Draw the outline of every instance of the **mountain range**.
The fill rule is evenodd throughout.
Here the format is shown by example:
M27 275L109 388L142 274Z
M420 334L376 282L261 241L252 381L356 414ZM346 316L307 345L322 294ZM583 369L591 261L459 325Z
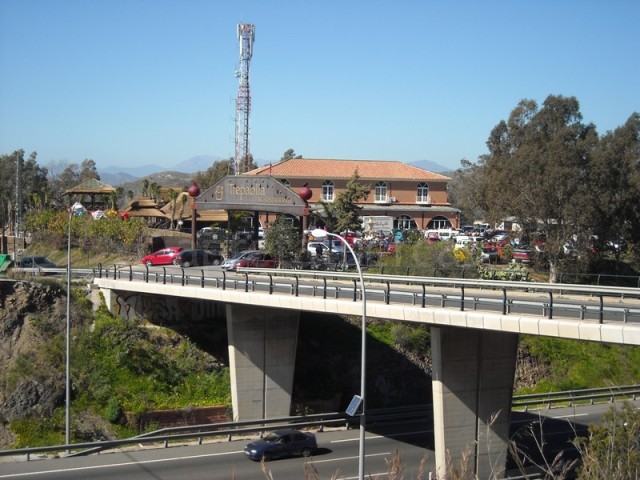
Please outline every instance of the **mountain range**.
M154 164L148 164L136 166L109 166L98 169L101 180L106 183L115 186L130 182L162 172L177 172L185 174L193 174L197 172L204 172L215 162L223 159L223 157L208 155L198 155L185 160L170 167L164 167ZM409 162L410 164L435 173L441 173L453 170L430 160L421 160L414 162ZM265 165L269 163L269 160L256 162L260 165Z

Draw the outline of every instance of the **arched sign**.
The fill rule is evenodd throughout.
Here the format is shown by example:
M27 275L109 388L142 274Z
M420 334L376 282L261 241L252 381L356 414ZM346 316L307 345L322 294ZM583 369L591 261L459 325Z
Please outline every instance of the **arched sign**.
M233 210L260 211L289 214L299 217L308 215L309 211L307 203L295 192L271 176L227 176L200 194L196 199L197 210L212 210L216 209Z

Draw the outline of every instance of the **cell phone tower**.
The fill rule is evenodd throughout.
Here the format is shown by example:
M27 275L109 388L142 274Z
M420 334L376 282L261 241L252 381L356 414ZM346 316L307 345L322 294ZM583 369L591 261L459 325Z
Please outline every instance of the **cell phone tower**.
M253 51L253 45L255 37L255 28L253 24L238 24L237 30L240 49L240 58L239 69L236 71L236 75L239 79L238 93L236 103L235 149L234 170L236 176L249 170L250 161L249 121L251 102L249 69Z

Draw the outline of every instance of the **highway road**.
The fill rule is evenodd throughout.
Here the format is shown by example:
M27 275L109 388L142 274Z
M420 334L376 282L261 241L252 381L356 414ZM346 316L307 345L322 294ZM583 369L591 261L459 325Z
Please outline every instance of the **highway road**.
M243 447L250 439L244 439L178 446L167 448L142 447L138 449L78 457L33 460L0 458L0 479L71 480L89 479L98 480L230 480L251 480L265 478L276 480L299 480L305 478L305 467L315 469L318 475L307 478L350 480L358 477L358 430L339 430L316 432L319 449L310 459L292 458L273 461L265 464L272 477L262 472L261 464L245 458ZM431 419L424 422L367 429L365 471L373 477L387 479L388 465L393 458L394 452L398 452L403 468L403 479L428 478L428 472L419 476L419 471L430 472L434 467ZM529 451L534 457L539 457L538 449L530 437L532 431L539 435L544 432L545 453L550 457L560 450L566 450L568 456L572 456L570 440L577 434L584 435L588 424L599 421L602 414L609 408L609 403L568 408L514 413L512 421L512 436L517 439L520 449ZM512 477L521 474L516 470L510 470L507 474Z

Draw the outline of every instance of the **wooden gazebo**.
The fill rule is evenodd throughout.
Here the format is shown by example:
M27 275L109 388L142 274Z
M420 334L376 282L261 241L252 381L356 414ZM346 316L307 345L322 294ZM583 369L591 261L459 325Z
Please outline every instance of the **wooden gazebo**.
M161 210L157 206L156 202L152 199L148 197L138 197L131 201L124 210L128 217L132 218L136 217L141 218L145 218L148 224L153 225L157 224L159 222L163 222L168 219L167 215Z
M116 192L116 188L94 178L85 181L80 184L65 191L63 195L68 196L70 206L74 200L74 196L76 196L75 200L82 202L84 196L89 196L90 202L88 209L93 210L100 208L105 209L110 207L110 199L112 194ZM96 197L101 196L103 197L100 201L96 201Z

